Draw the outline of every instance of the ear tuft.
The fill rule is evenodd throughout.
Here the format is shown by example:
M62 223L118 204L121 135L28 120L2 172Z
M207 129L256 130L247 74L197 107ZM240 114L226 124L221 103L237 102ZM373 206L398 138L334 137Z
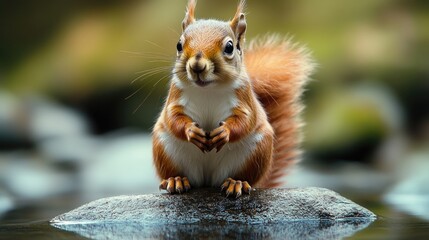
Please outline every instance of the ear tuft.
M184 20L182 22L182 29L183 31L191 24L196 21L195 20L194 14L195 12L196 0L189 0L188 3Z
M240 47L244 41L244 36L247 26L246 20L245 18L245 14L243 13L245 5L245 0L241 0L237 6L237 10L234 17L230 22L230 25L235 35L238 42L237 46L240 50Z

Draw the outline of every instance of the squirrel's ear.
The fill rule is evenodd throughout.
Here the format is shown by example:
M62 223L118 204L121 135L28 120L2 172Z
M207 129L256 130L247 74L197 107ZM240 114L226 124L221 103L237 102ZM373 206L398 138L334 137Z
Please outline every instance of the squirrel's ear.
M238 5L237 10L234 17L230 22L230 25L232 29L233 30L239 45L237 46L239 49L242 44L244 40L244 36L247 26L246 20L245 19L245 15L243 12L245 5L245 0L241 0Z
M189 0L188 3L186 12L184 20L182 22L182 30L184 31L187 27L189 25L195 22L194 13L195 12L196 0Z

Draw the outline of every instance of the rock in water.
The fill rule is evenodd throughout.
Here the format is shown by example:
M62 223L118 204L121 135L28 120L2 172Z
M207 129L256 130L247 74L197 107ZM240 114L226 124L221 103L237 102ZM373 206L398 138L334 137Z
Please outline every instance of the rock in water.
M310 187L309 188L275 189L259 189L252 191L251 195L245 195L238 199L226 198L218 189L194 189L190 192L182 195L154 194L131 196L122 196L106 198L94 201L52 219L51 224L57 228L78 233L86 237L101 239L164 238L219 238L232 237L246 238L250 237L287 238L295 239L304 238L340 238L348 236L367 226L376 219L376 215L364 208L328 189Z

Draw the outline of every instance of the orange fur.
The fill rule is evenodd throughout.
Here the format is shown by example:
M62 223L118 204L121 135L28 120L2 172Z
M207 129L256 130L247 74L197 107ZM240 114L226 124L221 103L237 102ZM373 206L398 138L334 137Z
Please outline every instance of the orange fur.
M180 176L181 175L177 169L178 169L173 163L173 162L168 156L165 151L163 144L160 140L160 136L158 134L165 131L171 132L175 136L183 141L187 141L185 130L188 124L192 124L192 119L184 114L183 110L183 106L178 104L179 99L182 93L173 83L170 86L169 92L165 106L160 116L161 121L158 121L154 128L152 136L153 146L153 150L154 164L157 170L158 176L162 179L166 179L170 177Z
M162 126L158 125L154 128L152 140L153 142L153 148L154 164L157 170L157 172L158 176L162 179L167 179L170 177L174 176L178 176L180 175L177 169L172 162L165 152L163 145L160 141L159 137L157 133L161 132L161 130Z
M275 137L274 145L273 164L268 175L270 177L260 186L267 187L275 187L281 185L280 179L288 168L299 160L300 154L299 148L301 141L300 129L303 124L299 117L299 115L303 108L300 99L305 84L314 67L309 55L304 48L295 46L288 40L281 39L277 36L268 36L261 39L252 41L249 47L245 53L244 61L255 92L266 111L269 121L273 128Z
M239 102L238 106L233 109L232 115L225 120L225 124L230 130L230 134L229 141L234 142L248 135L251 131L255 129L256 123L258 116L257 110L255 104L256 104L252 96L251 89L250 85L242 88L237 89L236 92Z
M160 140L160 136L158 134L167 130L168 131L178 138L187 141L185 130L187 124L193 123L191 119L183 113L183 106L179 105L178 101L182 92L173 84L171 84L165 107L161 113L160 118L163 121L158 121L154 128L152 137L154 164L157 170L157 175L162 179L167 179L167 178L180 175L178 170L176 166L174 166L173 162L168 156L165 151L163 144Z
M250 185L255 186L264 186L259 183L266 181L265 180L271 177L269 175L269 170L272 166L273 138L273 132L267 129L272 129L270 128L263 130L261 128L256 130L257 131L263 133L263 140L258 144L256 148L240 171L232 178L235 179L239 179L243 180L248 181Z
M187 139L185 132L186 127L193 122L191 118L184 114L183 106L178 103L181 93L181 91L173 84L171 84L168 99L167 97L166 107L162 113L161 117L162 117L165 124L166 129L172 133L172 134L178 138L186 141Z

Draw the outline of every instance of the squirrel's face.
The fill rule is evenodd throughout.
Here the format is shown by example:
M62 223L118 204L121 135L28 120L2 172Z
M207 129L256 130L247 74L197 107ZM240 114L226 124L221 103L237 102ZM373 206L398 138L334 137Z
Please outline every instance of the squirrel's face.
M213 85L225 84L237 79L241 71L242 63L242 55L240 47L234 34L228 23L214 20L199 20L190 25L186 28L177 44L177 59L175 71L180 80L202 87Z
M177 58L174 70L174 73L182 83L202 87L230 84L238 80L243 71L242 54L241 46L244 40L244 35L246 27L244 16L241 12L244 2L240 2L239 8L234 19L229 22L225 22L216 20L200 20L196 21L193 17L195 2L191 0L188 5L188 10L183 23L183 32L177 44Z

